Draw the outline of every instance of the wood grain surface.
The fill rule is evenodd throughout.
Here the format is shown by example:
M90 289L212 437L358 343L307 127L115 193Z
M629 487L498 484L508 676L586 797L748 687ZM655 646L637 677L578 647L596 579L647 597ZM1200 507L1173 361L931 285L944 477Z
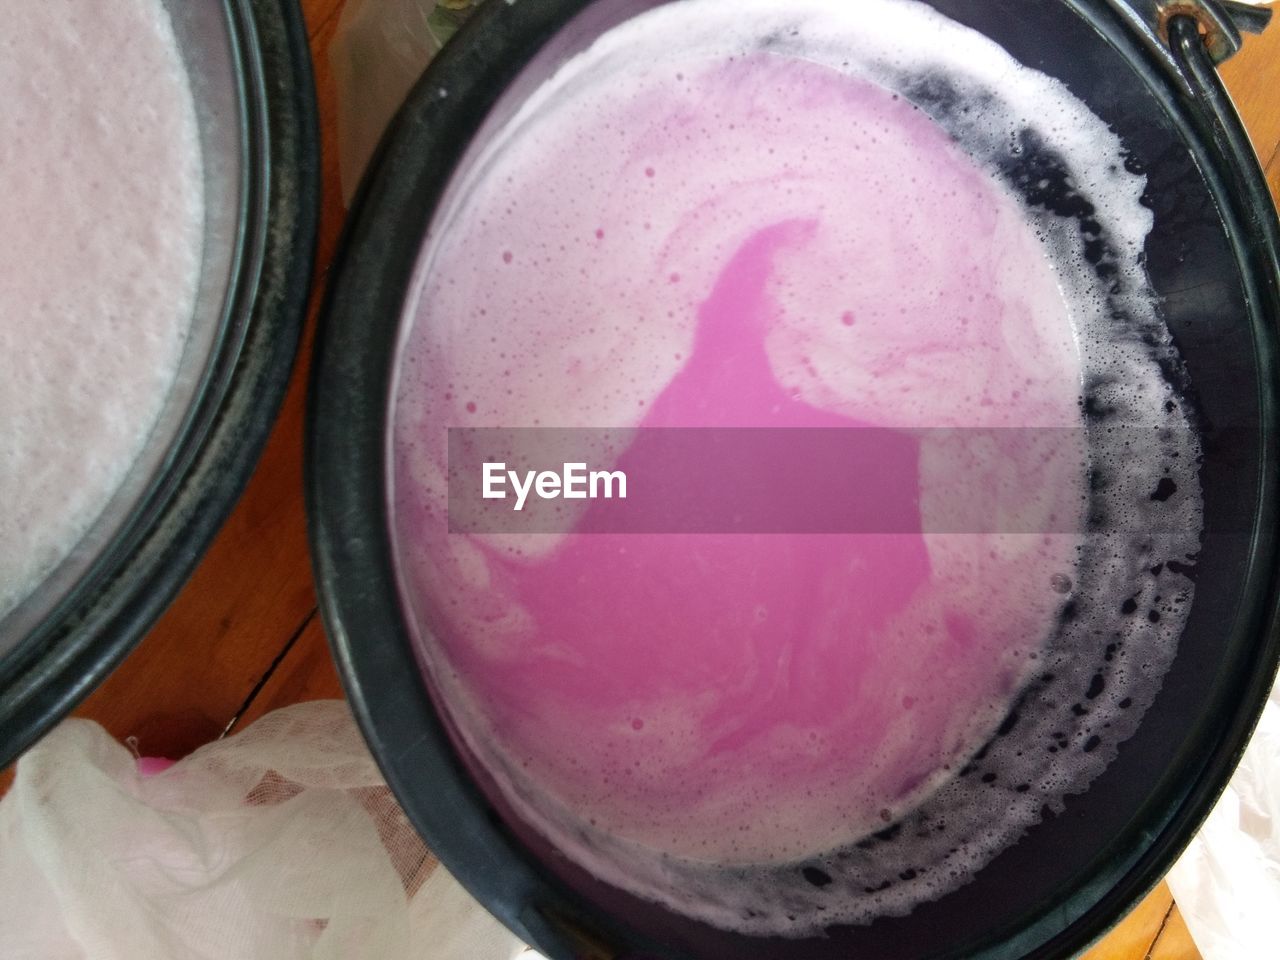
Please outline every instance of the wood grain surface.
M307 362L316 311L344 217L336 164L335 93L327 54L344 0L302 0L313 52L321 119L323 194L316 276L302 355L266 451L246 493L186 588L129 659L75 713L100 723L117 738L133 737L143 755L179 758L207 741L232 732L272 709L304 700L342 696L319 619L307 551L302 498L302 436ZM1280 196L1280 28L1278 24L1267 36L1247 39L1245 50L1222 70L1266 169L1273 194ZM1166 885L1161 885L1112 932L1084 956L1089 960L1198 960L1199 955ZM0 792L7 786L12 772L0 773Z

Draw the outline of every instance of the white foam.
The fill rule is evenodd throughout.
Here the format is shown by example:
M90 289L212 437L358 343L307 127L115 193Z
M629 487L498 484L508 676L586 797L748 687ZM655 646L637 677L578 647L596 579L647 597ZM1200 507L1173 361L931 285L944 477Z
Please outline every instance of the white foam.
M172 385L191 317L200 266L203 219L202 171L194 104L167 12L159 0L0 0L0 232L0 450L0 617L13 607L68 555L119 487L142 448Z

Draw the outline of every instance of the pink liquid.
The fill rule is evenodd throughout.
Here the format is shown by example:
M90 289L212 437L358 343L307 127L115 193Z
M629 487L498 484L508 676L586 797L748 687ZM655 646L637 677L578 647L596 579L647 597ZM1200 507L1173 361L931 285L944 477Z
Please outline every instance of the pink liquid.
M397 530L410 602L431 632L424 654L463 738L541 821L565 822L677 856L716 862L769 862L810 855L884 827L957 771L1006 715L1062 602L1052 585L1072 573L1076 538L1062 535L666 535L470 536L447 533L442 506L445 432L449 426L641 427L611 469L644 464L647 427L1063 426L1077 424L1080 369L1066 308L1040 244L1009 197L916 109L874 85L813 64L759 54L650 78L624 94L589 91L513 147L478 180L436 246L407 355L397 423ZM949 482L995 483L904 431L889 484L916 486L926 531L932 491ZM1007 503L1075 514L1085 495L1079 472L1038 473L1020 460ZM599 506L585 505L574 530L592 530Z

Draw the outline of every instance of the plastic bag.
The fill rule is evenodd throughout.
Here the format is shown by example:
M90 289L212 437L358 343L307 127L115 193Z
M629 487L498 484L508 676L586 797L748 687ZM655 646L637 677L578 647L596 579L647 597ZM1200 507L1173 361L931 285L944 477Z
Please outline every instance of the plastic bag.
M149 777L132 754L92 722L71 719L22 758L14 785L0 804L0 948L7 960L404 960L423 957L423 943L431 944L430 960L506 960L526 956L525 947L470 897L429 854L383 782L344 703L331 701L298 705L268 715L238 735L210 745Z
M68 720L22 758L13 787L0 804L0 943L8 960L402 960L423 956L421 944L430 943L430 960L510 960L537 957L477 904L428 853L382 780L344 703L332 701L298 705L268 715L235 737L209 745L174 765L140 762L93 722ZM1275 909L1280 903L1280 691L1276 688L1231 787L1168 878L1188 926L1206 960L1230 960L1271 955Z
M349 205L365 169L390 121L427 65L461 23L474 0L347 0L328 51L336 88L340 177L345 205Z
M1253 738L1224 795L1167 879L1189 930L1206 960L1235 960L1276 955L1276 912L1280 907L1280 685L1272 693Z

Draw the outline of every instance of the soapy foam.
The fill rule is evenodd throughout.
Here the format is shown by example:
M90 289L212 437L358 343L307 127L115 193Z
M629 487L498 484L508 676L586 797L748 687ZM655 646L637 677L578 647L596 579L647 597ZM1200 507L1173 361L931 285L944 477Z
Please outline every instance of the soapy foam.
M1192 595L1185 569L1196 549L1199 514L1195 441L1160 367L1177 361L1153 307L1139 258L1151 215L1140 203L1144 179L1125 170L1120 142L1058 83L1017 65L994 44L912 3L778 5L699 0L662 7L607 34L542 87L470 167L434 226L424 256L396 412L397 538L410 603L424 625L423 656L461 734L520 812L570 857L612 883L709 922L746 932L804 935L828 925L902 913L959 885L1067 794L1084 789L1134 730L1168 666ZM797 174L779 191L769 141L738 140L721 126L717 162L678 166L678 132L633 138L630 125L673 88L697 92L713 67L733 72L735 85L785 83L794 70L761 65L761 50L873 81L933 117L987 173L967 188L990 208L980 213L1001 254L985 289L1026 312L1003 333L1032 340L993 347L980 336L951 338L946 367L911 364L947 296L929 288L871 292L922 328L895 339L883 318L845 317L837 255L857 246L859 222L773 257L768 355L773 376L808 407L893 426L1064 426L1084 422L1090 446L1092 527L1080 538L924 535L935 582L949 601L999 584L997 611L1028 633L1004 638L1005 692L971 704L961 728L934 725L927 734L966 759L951 770L942 762L894 804L876 807L876 786L831 785L823 802L793 802L769 820L779 768L724 770L710 809L689 812L684 830L633 805L618 822L592 824L582 811L608 812L599 792L580 792L526 751L550 718L519 718L533 729L497 728L459 634L485 658L519 660L535 623L526 604L493 602L509 588L502 551L537 565L567 549L560 539L425 537L444 504L442 426L641 426L694 353L703 301L744 233L822 211L823 193ZM686 722L706 705L672 700L640 721L661 749L635 755L668 770L700 757ZM877 151L903 151L882 167L912 172L911 121L884 105L868 112L890 122L865 132ZM928 603L916 602L883 642L924 661ZM1036 194L1058 177L1090 205L1079 218L1047 210ZM772 146L814 142L801 170L820 184L836 177L815 137L793 130ZM954 463L947 450L921 450L922 493ZM872 775L895 763L911 739L907 734L865 764ZM800 739L769 744L758 756L778 759L818 749ZM737 845L705 827L719 820L757 827ZM1049 254L1038 269L1016 253L1029 230ZM787 276L803 276L826 257L834 283L787 284ZM1106 530L1107 517L1145 520L1146 538ZM859 323L872 332L850 349L836 334ZM609 151L621 156L616 169L572 161ZM548 655L572 658L582 652L545 637ZM921 250L871 250L891 265ZM654 190L643 206L626 194L636 181ZM1150 495L1162 476L1179 492L1161 501ZM562 286L544 281L552 268L582 278ZM716 197L715 205L689 215L689 197ZM1054 117L1049 130L1027 125L1034 117ZM919 194L946 208L925 180ZM625 259L607 244L621 232ZM1045 638L1027 623L1053 624ZM940 368L954 384L937 388Z
M0 476L0 617L16 605L73 550L122 483L148 437L174 380L192 313L200 266L203 218L202 173L194 104L167 12L158 0L119 0L110 4L60 0L0 0L4 34L0 39L0 221L7 240L0 252L0 432L4 444Z

